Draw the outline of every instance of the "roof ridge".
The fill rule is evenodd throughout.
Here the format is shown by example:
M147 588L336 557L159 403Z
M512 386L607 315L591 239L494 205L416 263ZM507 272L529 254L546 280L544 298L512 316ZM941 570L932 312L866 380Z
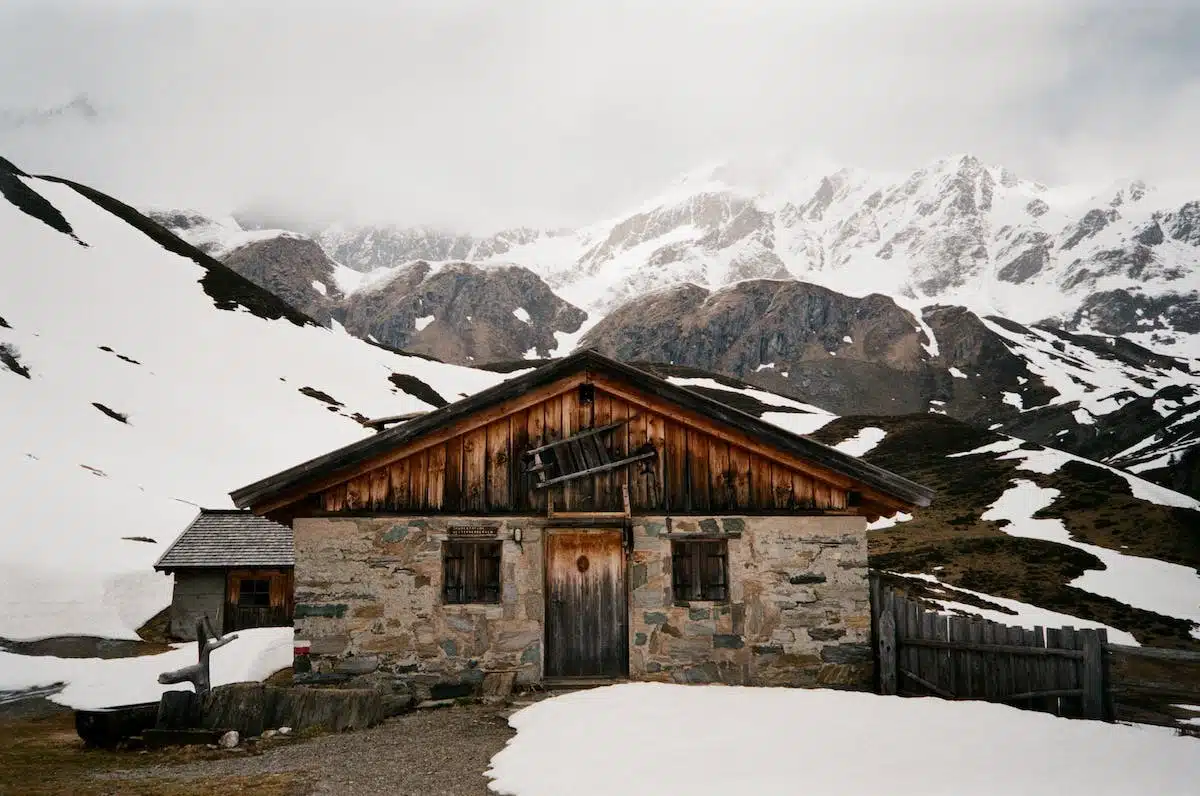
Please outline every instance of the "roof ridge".
M592 348L578 351L519 376L510 377L474 394L427 413L418 418L316 457L235 490L229 494L236 505L248 507L268 496L299 487L321 475L349 468L356 461L373 451L405 443L439 427L450 419L468 415L490 405L524 393L535 386L551 383L579 371L595 368L619 375L658 398L676 402L712 416L717 421L769 439L774 446L868 486L905 504L928 506L934 494L932 489L816 441L810 437L773 424L748 412L633 365L610 358Z

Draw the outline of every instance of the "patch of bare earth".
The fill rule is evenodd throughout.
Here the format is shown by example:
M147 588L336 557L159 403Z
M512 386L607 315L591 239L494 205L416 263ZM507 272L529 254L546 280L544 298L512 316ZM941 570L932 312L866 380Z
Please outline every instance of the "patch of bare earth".
M111 792L134 793L147 782L176 784L194 794L197 782L231 783L280 781L293 790L264 791L270 793L418 796L483 796L489 793L484 773L492 756L502 749L514 733L506 721L513 708L478 705L465 705L418 711L394 718L370 730L277 742L273 740L253 752L206 752L205 759L184 762L157 752L146 753L149 764L99 771L94 784Z

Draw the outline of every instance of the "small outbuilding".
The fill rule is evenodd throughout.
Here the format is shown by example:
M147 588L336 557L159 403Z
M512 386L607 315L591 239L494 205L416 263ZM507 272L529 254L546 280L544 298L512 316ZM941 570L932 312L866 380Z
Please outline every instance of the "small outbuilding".
M203 508L154 565L155 570L174 575L173 597L169 610L168 634L174 640L194 641L197 621L206 616L213 628L222 633L248 628L292 625L293 618L294 545L292 529L248 511Z
M293 526L296 542L297 642L315 679L375 679L415 689L471 686L494 672L522 683L605 678L760 685L871 687L872 661L866 526L871 519L930 505L930 489L635 367L584 350L231 493L236 505Z

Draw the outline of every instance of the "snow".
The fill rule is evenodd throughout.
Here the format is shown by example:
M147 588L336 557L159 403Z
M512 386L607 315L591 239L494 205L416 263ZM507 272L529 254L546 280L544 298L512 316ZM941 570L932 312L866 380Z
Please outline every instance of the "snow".
M334 282L340 292L347 296L356 291L363 284L365 276L362 272L357 271L340 264L335 264L334 270L332 276Z
M1200 713L1200 705L1182 704L1175 704L1173 707L1184 710ZM1190 718L1177 720L1181 723L1194 726L1200 726L1200 715Z
M956 458L987 453L1007 453L1017 449L1024 441L1014 437L1005 437L1005 438L989 444L966 451L947 455L950 458Z
M1050 506L1060 494L1059 490L1041 487L1031 481L1018 478L980 517L986 521L1008 520L1002 531L1013 536L1044 540L1072 546L1096 556L1106 567L1102 570L1088 570L1068 585L1099 595L1111 597L1134 607L1195 622L1192 634L1200 639L1200 575L1192 568L1153 559L1124 554L1102 547L1072 540L1061 519L1034 519L1037 512Z
M429 315L430 316L425 316L414 319L414 325L417 332L422 331L435 320L435 316Z
M1043 448L1039 450L1021 450L1020 446L1027 443L1023 440L1013 437L1007 437L1001 440L964 452L949 454L947 458L955 458L986 453L1003 453L997 459L1021 461L1017 469L1044 474L1056 472L1062 465L1070 461L1079 461L1105 470L1124 479L1130 487L1131 493L1135 498L1160 505L1200 511L1200 501L1187 495L1173 491L1128 472L1066 452L1050 448Z
M170 651L155 655L113 659L83 658L60 658L49 656L26 656L0 651L0 690L20 690L63 682L68 684L50 700L75 709L94 709L157 701L164 691L174 689L191 690L191 684L162 685L156 681L159 675L197 662L197 642L174 645ZM263 680L278 671L292 665L294 631L289 627L278 628L260 628L238 631L238 638L212 652L210 657L212 685Z
M526 360L535 360L541 358L535 345L534 346L527 350L523 353L522 358Z
M1095 425L1095 418L1087 409L1079 408L1072 411L1072 415L1076 423L1083 425Z
M1028 370L1059 394L1048 401L1051 406L1077 401L1079 405L1075 411L1077 422L1087 422L1078 419L1080 410L1084 410L1093 417L1109 414L1138 396L1149 397L1169 386L1183 386L1192 389L1200 388L1200 376L1176 368L1162 369L1149 366L1137 367L1102 357L1089 349L1065 340L1044 329L1029 326L1025 332L1017 332L988 318L980 318L985 326L1003 339L1010 351L1026 361ZM1020 408L1029 409L1011 400L1006 392L1004 400Z
M476 392L510 377L396 354L332 330L257 317L243 308L221 311L199 283L206 271L189 259L177 256L66 186L30 178L26 182L62 212L86 247L0 200L0 244L7 262L28 265L0 269L0 313L12 328L0 328L0 342L13 345L30 370L31 380L0 370L0 499L9 506L0 540L0 636L21 640L69 634L135 639L134 630L169 602L171 580L150 567L201 507L230 507L228 491L353 441L367 433L350 415L382 416L433 408L389 383L392 372L411 374L447 397ZM298 391L305 386L322 390L346 405L337 412ZM95 401L127 415L128 423L117 422L92 406ZM153 543L126 540L133 536L149 537Z
M1014 600L982 593L943 583L935 576L921 573L893 573L908 578L919 579L935 585L929 587L931 591L946 595L933 600L945 611L955 610L977 615L985 619L1012 626L1018 626L1030 629L1037 627L1057 627L1070 626L1083 629L1105 629L1110 643L1140 646L1132 634L1094 621L1059 613ZM990 602L1015 613L985 609L954 599L958 595L965 595ZM935 572L942 567L934 567Z
M743 388L735 388L722 383L713 378L701 377L681 377L671 376L666 379L671 383L680 386L697 386L715 390L739 393L771 406L790 408L802 412L829 414L826 410L773 393L749 387Z
M766 369L775 369L775 365L774 361L769 363L761 364L756 367L754 371L756 373Z
M851 337L847 335L848 336L843 336L842 340L846 343L853 343L853 341Z
M1004 403L1012 405L1020 411L1023 411L1023 400L1020 394L1009 392L1002 392L1002 399Z
M973 796L1060 796L1064 794L1191 794L1200 775L1200 756L1195 739L1178 736L1173 729L1067 719L992 703L878 696L866 693L829 690L630 683L579 691L536 703L513 714L508 721L518 734L493 758L487 772L493 792L518 796L663 796L667 794L854 794L969 794ZM936 760L937 766L913 764L919 760Z
M529 325L531 317L527 310L522 307L518 307L512 311L512 314L519 320Z
M801 435L812 434L837 419L836 415L824 412L809 413L793 412L764 412L760 419L792 433Z
M899 523L911 521L913 519L913 515L902 512L898 512L893 517L881 517L874 521L868 524L867 529L872 531L875 530L882 530L894 527Z
M316 291L322 295L327 295L327 290L326 285L317 280L313 280L311 285Z
M969 377L965 373L956 367L950 367L949 371L953 378L967 379Z
M603 316L593 312L582 324L579 329L574 332L553 331L556 344L555 348L548 353L549 357L554 358L564 357L573 352L587 332L602 320Z
M839 443L834 446L837 450L855 457L861 457L874 448L885 438L887 432L877 427L864 427L854 436Z

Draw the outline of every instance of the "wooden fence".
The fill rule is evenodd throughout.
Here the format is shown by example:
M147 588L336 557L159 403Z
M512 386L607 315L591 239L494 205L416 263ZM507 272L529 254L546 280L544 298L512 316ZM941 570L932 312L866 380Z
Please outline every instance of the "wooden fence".
M1112 720L1114 711L1106 696L1105 631L1036 627L1032 630L988 621L941 614L893 592L875 579L871 583L880 693L1000 702L1070 717Z

